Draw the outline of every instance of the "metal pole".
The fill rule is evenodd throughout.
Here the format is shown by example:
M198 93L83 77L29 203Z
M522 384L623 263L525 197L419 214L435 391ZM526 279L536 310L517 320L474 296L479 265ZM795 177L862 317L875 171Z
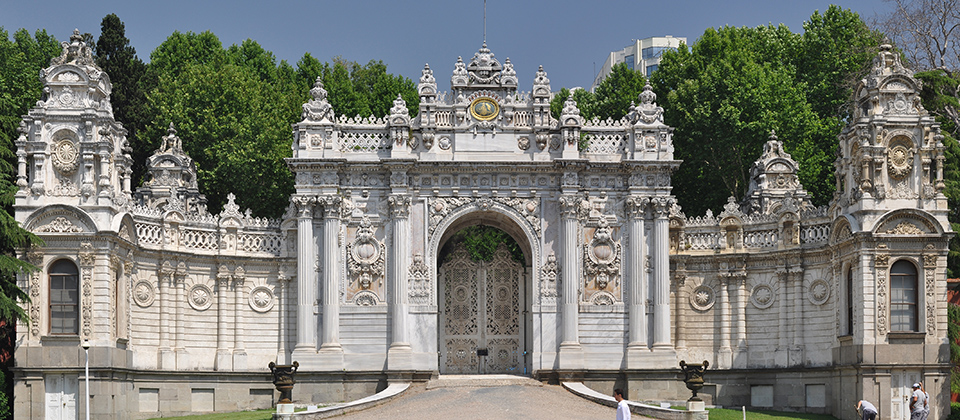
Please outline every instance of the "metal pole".
M82 345L85 352L85 392L86 396L85 411L85 419L90 420L90 402L89 379L89 349L90 345L89 340L84 340L83 345Z

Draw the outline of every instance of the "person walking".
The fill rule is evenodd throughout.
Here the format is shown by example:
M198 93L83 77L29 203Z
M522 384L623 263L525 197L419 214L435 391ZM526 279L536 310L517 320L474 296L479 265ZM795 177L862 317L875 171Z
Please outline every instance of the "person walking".
M627 401L623 397L623 390L617 387L614 391L614 397L618 403L617 408L616 420L631 420L631 413Z
M930 410L929 407L929 403L930 399L929 395L925 390L924 384L921 382L919 382L920 387L920 391L924 394L924 399L923 414L921 420L925 420L928 418Z
M926 402L925 393L920 390L920 383L914 383L912 387L913 391L912 396L910 400L911 420L922 420L924 417L924 407Z
M876 420L878 412L876 408L873 404L868 401L864 400L860 400L857 405L857 410L861 416L861 420Z

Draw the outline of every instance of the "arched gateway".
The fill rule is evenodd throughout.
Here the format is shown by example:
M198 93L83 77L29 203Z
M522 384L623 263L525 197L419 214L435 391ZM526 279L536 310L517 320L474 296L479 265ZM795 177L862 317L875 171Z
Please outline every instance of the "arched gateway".
M80 341L89 339L93 393L95 418L149 418L180 412L257 408L271 404L274 391L264 376L268 362L300 362L295 401L342 401L372 394L388 380L421 380L447 372L520 372L543 378L579 379L607 394L615 382L635 400L679 401L689 396L677 376L680 359L711 362L703 394L713 403L841 414L861 399L892 402L914 378L923 379L934 401L934 418L947 407L946 258L950 230L943 180L944 149L936 122L919 105L919 85L888 45L881 48L870 74L857 88L855 113L840 139L836 195L830 206L815 208L797 177L798 165L773 137L753 167L746 198L728 203L719 215L685 216L671 196L671 173L681 163L673 159L672 133L649 85L623 120L584 121L572 99L566 102L557 120L550 115L551 88L544 70L536 71L530 91L522 91L511 60L498 61L485 45L469 60L454 63L450 93L439 93L432 68L425 66L418 87L420 110L412 119L401 97L385 118L351 118L334 114L319 80L293 131L291 167L297 191L281 221L247 217L231 199L219 215L209 214L197 186L196 170L173 126L147 164L151 181L132 192L126 133L109 108L110 84L77 33L43 73L46 97L24 118L17 143L16 219L46 242L24 256L42 270L20 277L32 323L17 326L16 418L71 416L83 363ZM439 254L454 233L476 223L501 228L521 245L525 261L469 262L456 252L442 262ZM903 404L879 405L883 418L902 416Z

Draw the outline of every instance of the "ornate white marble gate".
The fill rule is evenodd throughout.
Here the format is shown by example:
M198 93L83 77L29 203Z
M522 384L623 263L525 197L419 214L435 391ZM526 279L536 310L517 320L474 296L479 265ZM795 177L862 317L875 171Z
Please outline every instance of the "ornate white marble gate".
M440 373L455 374L494 373L518 373L524 371L523 324L520 319L523 300L523 268L521 264L513 260L505 245L501 244L490 262L476 262L471 260L464 246L459 243L439 271L439 287L441 299L439 344L440 352Z

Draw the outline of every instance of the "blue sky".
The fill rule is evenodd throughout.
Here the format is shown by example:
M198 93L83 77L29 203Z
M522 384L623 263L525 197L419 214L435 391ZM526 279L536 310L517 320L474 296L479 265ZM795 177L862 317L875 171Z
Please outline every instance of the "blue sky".
M372 59L384 60L389 71L417 80L425 62L429 62L444 90L458 55L468 61L483 42L483 1L435 0L416 1L251 1L209 2L200 0L136 1L131 0L89 1L46 0L42 2L0 0L0 25L10 33L22 27L32 31L42 27L62 41L68 38L74 28L98 36L102 17L115 12L125 24L127 36L141 58L148 61L150 52L174 31L214 32L226 46L251 38L281 59L294 64L307 52L324 62L336 56L364 63ZM802 24L816 10L824 11L832 3L857 12L865 19L892 11L892 4L881 0L793 1L774 0L574 1L516 1L491 0L487 2L487 44L499 60L510 58L519 74L521 90L529 90L538 65L543 65L554 88L588 86L610 51L622 49L634 39L665 35L686 37L691 44L708 27L785 24L795 32L802 32Z

